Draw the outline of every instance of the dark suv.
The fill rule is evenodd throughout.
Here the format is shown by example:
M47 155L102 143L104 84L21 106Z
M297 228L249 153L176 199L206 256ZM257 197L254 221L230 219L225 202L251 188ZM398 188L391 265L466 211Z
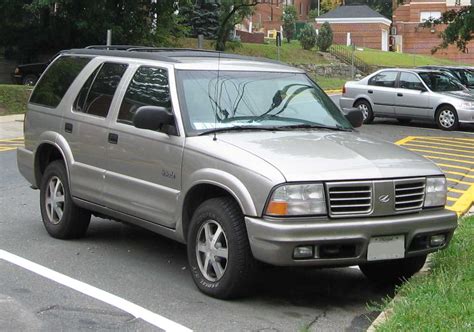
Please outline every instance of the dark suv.
M463 84L467 88L474 94L474 70L468 67L446 66L421 66L420 69L425 69L436 70L449 73Z
M11 75L12 81L15 84L25 85L32 86L36 85L36 83L41 75L52 61L60 54L58 52L46 62L33 63L27 64L18 65L15 70Z

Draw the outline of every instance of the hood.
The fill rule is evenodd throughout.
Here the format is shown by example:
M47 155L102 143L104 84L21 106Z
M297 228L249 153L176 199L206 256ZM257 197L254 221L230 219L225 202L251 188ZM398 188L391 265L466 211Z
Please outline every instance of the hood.
M442 95L443 95L456 98L461 99L468 101L474 101L473 90L466 90L468 89L461 91L455 91L437 92L439 93Z
M311 131L260 132L247 132L218 134L218 140L257 156L276 167L283 175L288 182L301 181L379 179L390 178L411 177L442 174L440 170L430 161L414 153L393 144L373 139L357 132Z

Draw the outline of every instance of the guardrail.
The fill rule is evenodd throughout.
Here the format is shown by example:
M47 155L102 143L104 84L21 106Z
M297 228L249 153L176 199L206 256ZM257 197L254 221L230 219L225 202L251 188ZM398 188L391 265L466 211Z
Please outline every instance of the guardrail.
M332 45L329 49L329 53L331 54L341 61L349 65L353 66L360 72L365 75L367 75L374 71L374 68L356 56L354 52L356 46L350 47L339 45ZM355 69L353 72L353 77L355 74Z

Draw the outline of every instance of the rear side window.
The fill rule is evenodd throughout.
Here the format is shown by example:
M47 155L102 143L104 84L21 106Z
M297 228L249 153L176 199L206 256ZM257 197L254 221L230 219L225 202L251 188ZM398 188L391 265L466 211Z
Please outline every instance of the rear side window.
M125 64L111 63L104 63L95 70L84 84L77 97L74 103L74 109L76 112L80 112L102 117L106 117L108 113L114 95L118 85L127 67Z
M53 108L57 107L65 94L76 77L92 58L90 58L71 56L62 56L51 65L38 83L31 97L30 102L44 106Z
M398 73L393 71L385 71L376 75L369 79L369 85L379 86L384 87L395 87L395 83L397 78Z
M128 87L121 106L118 117L117 122L128 124L132 124L133 115L140 106L159 106L167 108L171 108L171 101L169 89L168 74L167 70L162 68L142 66L138 69L132 79Z

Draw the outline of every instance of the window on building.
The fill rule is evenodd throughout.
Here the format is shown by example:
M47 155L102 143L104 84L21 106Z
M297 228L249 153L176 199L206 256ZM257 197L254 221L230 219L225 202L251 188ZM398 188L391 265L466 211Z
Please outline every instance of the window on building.
M425 22L431 19L437 19L441 18L441 12L437 11L422 11L424 12L420 12L420 22Z

